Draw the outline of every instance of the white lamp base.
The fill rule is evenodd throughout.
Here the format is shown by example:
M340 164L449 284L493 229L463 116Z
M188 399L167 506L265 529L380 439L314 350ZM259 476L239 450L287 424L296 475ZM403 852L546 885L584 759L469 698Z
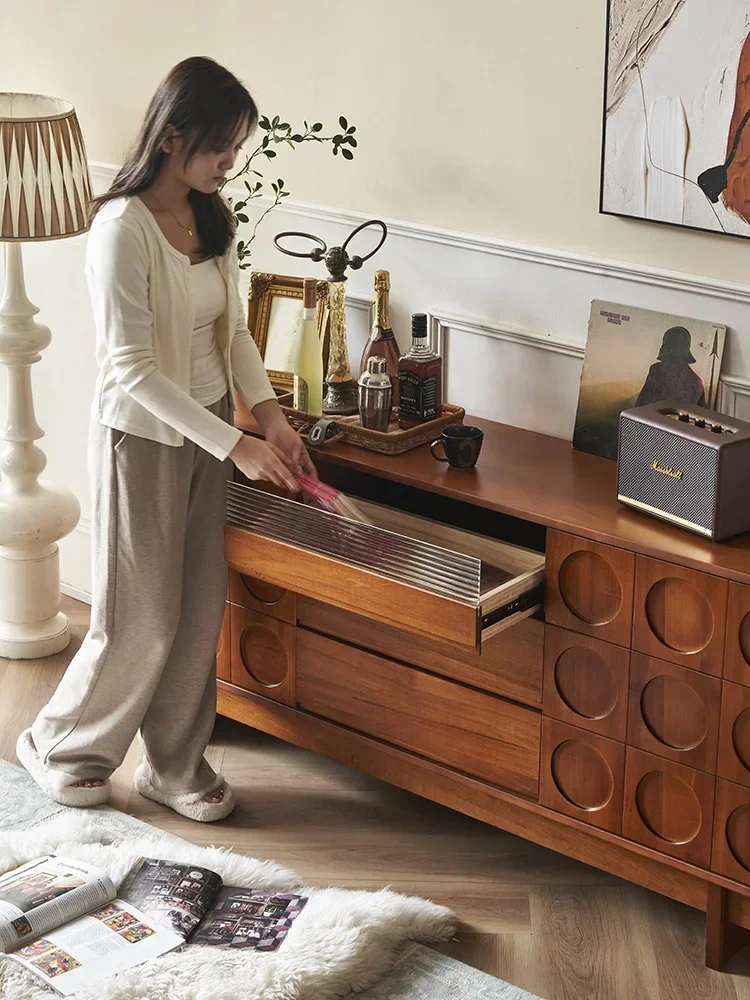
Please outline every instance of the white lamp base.
M73 530L80 516L80 506L71 491L38 481L46 465L46 456L34 442L45 434L35 420L30 375L31 365L41 359L41 351L49 345L51 338L49 329L33 320L38 310L28 299L25 292L20 243L7 243L5 257L5 292L0 307L0 363L7 369L7 402L0 457L0 658L31 659L45 657L64 650L70 639L68 619L60 612L59 557L57 541Z

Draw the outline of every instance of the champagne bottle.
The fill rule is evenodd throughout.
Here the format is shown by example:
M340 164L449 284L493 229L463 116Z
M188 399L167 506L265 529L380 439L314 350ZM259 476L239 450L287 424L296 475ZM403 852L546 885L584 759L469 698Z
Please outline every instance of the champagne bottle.
M360 373L367 372L368 360L372 357L384 357L386 361L386 371L392 378L394 396L393 400L394 406L398 404L399 371L398 367L400 352L391 324L389 296L390 288L390 273L386 270L378 270L375 274L375 321L361 358Z
M321 346L317 326L317 279L307 277L304 281L303 316L294 374L294 408L319 417L322 412L323 380L323 367Z

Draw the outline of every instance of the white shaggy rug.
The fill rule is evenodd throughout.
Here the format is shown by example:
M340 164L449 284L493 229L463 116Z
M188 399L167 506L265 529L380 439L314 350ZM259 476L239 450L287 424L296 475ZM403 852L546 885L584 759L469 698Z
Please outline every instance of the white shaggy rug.
M279 950L270 954L224 952L210 947L193 946L184 951L169 954L77 993L78 1000L332 1000L373 986L390 970L397 949L407 941L434 942L452 937L456 926L451 911L424 900L384 890L377 892L309 888L288 868L214 848L201 848L105 807L91 810L64 810L32 827L0 831L0 874L45 853L55 852L100 866L119 885L138 856L148 856L203 865L218 872L227 884L282 891L300 891L310 898ZM0 997L4 1000L50 1000L57 996L16 964L0 957Z

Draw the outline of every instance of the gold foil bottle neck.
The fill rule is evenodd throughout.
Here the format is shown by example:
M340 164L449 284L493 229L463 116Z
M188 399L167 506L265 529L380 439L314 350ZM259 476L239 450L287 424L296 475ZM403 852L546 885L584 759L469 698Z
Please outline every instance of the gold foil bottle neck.
M391 287L389 270L379 270L375 272L374 281L374 289L377 294L381 294L384 292L389 292Z

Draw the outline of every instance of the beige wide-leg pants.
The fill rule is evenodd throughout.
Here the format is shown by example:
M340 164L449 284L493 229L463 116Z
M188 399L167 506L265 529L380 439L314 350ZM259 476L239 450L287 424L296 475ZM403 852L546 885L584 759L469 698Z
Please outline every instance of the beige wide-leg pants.
M227 578L223 538L226 486L232 463L222 463L186 438L182 447L173 447L92 423L89 444L92 496L93 597L90 630L47 706L40 712L32 728L33 741L44 765L80 778L107 778L122 762L139 729L143 751L151 765L154 786L167 792L198 792L210 785L214 772L203 757L216 716L215 652L223 615ZM232 418L229 394L209 408L227 422Z

